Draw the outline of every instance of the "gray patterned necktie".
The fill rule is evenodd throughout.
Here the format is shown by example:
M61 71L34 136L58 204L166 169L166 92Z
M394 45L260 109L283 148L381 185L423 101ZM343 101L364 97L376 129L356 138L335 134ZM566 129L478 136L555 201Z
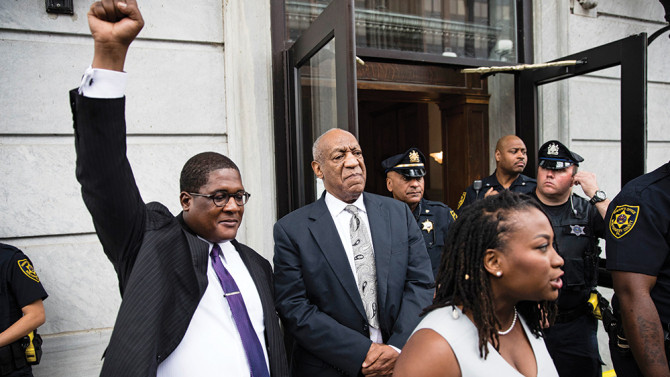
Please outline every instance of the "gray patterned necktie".
M376 266L372 244L371 237L366 225L358 216L358 208L353 205L347 205L344 210L352 214L350 221L350 234L358 283L358 289L363 302L369 325L375 328L379 328L379 322L377 314L377 283Z

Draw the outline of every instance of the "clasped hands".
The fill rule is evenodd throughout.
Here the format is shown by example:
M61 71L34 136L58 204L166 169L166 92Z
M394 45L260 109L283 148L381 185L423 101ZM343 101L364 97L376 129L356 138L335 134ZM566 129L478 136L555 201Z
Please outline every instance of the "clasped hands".
M388 345L373 342L362 365L362 373L366 376L370 377L385 376L391 376L397 359L399 354L394 348Z

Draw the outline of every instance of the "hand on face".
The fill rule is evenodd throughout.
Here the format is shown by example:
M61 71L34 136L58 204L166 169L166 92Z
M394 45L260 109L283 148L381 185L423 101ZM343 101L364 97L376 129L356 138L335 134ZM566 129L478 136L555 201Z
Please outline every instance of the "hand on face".
M574 185L580 185L585 194L589 197L593 197L598 189L597 180L595 174L587 171L583 171L579 170L574 176Z

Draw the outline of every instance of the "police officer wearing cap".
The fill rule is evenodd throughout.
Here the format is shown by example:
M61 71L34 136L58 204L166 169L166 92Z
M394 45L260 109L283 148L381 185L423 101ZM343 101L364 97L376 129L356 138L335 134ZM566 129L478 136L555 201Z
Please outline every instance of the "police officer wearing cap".
M456 220L457 216L453 210L443 203L424 199L425 155L417 148L411 148L404 153L392 156L381 163L386 175L387 190L392 193L394 199L405 202L410 208L422 232L430 258L434 277L437 276L443 245L450 225Z
M0 376L5 377L32 376L31 367L27 360L25 350L29 343L27 335L45 322L45 315L42 301L48 297L28 257L15 247L0 243Z
M608 228L606 235L607 267L612 273L614 292L613 304L617 317L623 322L617 324L617 334L610 337L610 348L612 360L617 376L670 376L667 354L670 349L668 333L670 329L670 161L657 169L630 181L613 200L607 212Z
M496 145L495 153L496 169L493 174L481 180L475 180L463 193L458 204L457 211L458 211L477 200L482 199L487 196L496 194L503 190L509 190L515 192L528 194L532 192L536 185L535 179L521 174L527 163L527 152L525 144L520 138L514 135L506 135L499 139Z
M593 314L593 310L588 301L597 284L597 259L599 254L598 239L604 237L605 226L604 217L609 203L604 192L598 189L596 177L593 173L578 170L579 163L585 160L555 139L542 144L538 154L539 163L537 175L537 186L532 195L538 200L551 220L558 252L565 260L563 282L558 301L558 315L554 324L546 330L545 341L550 354L561 377L586 376L601 376L601 360L599 354L597 340L597 321ZM573 194L571 188L575 185L580 185L589 199Z

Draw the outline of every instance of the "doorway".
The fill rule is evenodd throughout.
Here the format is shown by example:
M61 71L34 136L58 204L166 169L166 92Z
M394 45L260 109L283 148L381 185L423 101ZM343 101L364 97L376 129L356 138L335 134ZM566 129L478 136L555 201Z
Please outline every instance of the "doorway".
M489 174L488 111L488 87L478 74L462 74L459 69L481 62L471 58L426 55L419 60L406 59L405 53L356 47L355 41L354 0L338 0L330 3L290 47L275 49L279 81L275 81L275 133L278 203L278 217L316 200L323 190L311 172L311 143L326 129L336 127L348 130L358 138L365 152L368 177L367 191L387 195L380 163L384 159L416 145L429 159L429 175L426 196L455 208L464 189L473 181ZM443 157L441 164L429 154L441 152Z
M386 188L384 172L381 167L381 162L388 157L405 152L411 147L415 147L422 151L426 158L425 197L431 200L444 201L443 177L442 168L442 125L441 114L438 104L430 102L410 102L394 100L392 96L383 100L372 98L364 92L359 92L358 112L359 120L359 142L365 155L367 174L366 191L386 196L391 195Z
M488 109L489 97L486 81L480 79L479 75L462 74L459 67L436 64L417 64L364 57L357 67L357 86L358 138L365 155L368 177L365 190L383 195L389 195L385 183L385 176L381 168L381 161L395 154L403 153L411 147L418 147L427 158L426 198L443 202L455 209L462 192L474 179L480 179L489 174Z

